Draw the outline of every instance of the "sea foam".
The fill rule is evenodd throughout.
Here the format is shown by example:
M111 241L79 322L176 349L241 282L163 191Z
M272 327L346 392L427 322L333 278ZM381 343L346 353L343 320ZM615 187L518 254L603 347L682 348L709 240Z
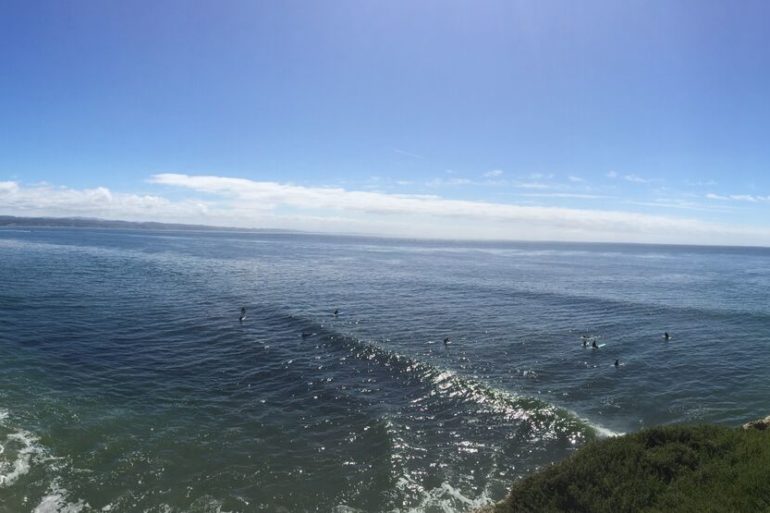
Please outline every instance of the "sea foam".
M44 454L44 449L38 442L38 438L23 429L7 435L4 443L0 445L2 448L1 454L7 454L7 458L14 458L12 462L6 459L0 460L0 487L8 487L12 485L22 476L28 473L30 469L33 457Z
M81 500L74 503L68 501L67 498L68 491L60 486L58 482L54 480L47 493L33 511L33 513L80 513L85 509L89 506Z

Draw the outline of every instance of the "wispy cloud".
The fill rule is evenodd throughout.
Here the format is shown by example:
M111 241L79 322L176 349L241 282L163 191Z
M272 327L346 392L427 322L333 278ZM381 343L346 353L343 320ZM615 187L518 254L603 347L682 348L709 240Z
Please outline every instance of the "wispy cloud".
M529 189L548 189L552 187L545 183L539 182L513 182L512 184L514 188Z
M605 199L609 197L602 195L587 194L579 193L566 193L554 192L552 193L525 193L519 194L519 196L530 197L555 198L580 199Z
M573 183L582 183L586 181L583 178L571 175L569 177L568 175L568 180Z
M437 178L430 180L425 184L429 187L435 187L454 186L471 185L475 183L472 180L458 177L459 178L448 178L450 179Z
M614 179L618 177L619 176L617 172L613 170L611 170L605 175L609 178Z
M650 182L650 180L646 179L634 174L628 174L623 177L626 181L634 183L643 184L651 183Z
M421 155L404 150L397 148L393 148L393 152L394 152L400 155L412 158L419 159L423 159L425 158Z
M510 187L516 189L537 189L539 190L552 189L553 185L542 181L538 181L536 177L547 178L552 175L533 174L529 175L528 179L520 180L510 179L504 178L504 172L500 170L493 170L483 174L485 179L481 180L474 180L456 176L453 171L447 170L452 178L446 178L438 177L425 182L425 185L432 188L451 187L465 186L486 187Z
M706 195L707 199L723 201L736 201L740 202L761 203L770 202L770 196L753 195L743 194L720 195L712 193Z
M734 211L734 208L723 206L718 206L674 199L656 199L658 200L646 201L639 201L637 200L625 202L630 205L635 205L649 207L653 207L657 209L673 209L698 211L721 212L729 212Z

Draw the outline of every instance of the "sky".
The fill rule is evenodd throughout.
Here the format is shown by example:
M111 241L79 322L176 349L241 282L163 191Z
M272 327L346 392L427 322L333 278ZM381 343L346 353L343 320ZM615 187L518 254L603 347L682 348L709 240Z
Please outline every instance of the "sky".
M597 1L438 0L214 1L134 0L129 2L6 0L0 1L0 215L82 217L430 238L770 245L770 30L770 4L764 1L656 0Z

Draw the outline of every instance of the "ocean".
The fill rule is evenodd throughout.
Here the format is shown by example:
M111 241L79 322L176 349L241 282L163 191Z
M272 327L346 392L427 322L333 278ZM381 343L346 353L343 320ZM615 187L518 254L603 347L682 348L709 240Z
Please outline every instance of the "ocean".
M0 231L0 512L143 512L160 513L231 512L342 513L465 512L503 497L513 481L570 454L590 440L668 423L707 422L734 425L770 413L770 249L752 248L550 243L446 242L267 233L41 229Z

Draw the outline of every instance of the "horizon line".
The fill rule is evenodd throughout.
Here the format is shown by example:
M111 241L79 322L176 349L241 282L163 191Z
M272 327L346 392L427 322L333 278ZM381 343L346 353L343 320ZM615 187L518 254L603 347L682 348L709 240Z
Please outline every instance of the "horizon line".
M705 244L631 241L594 241L539 239L484 239L404 236L372 233L310 231L281 228L258 227L239 227L209 224L170 223L159 221L134 221L122 219L110 219L94 217L70 216L20 216L8 214L0 214L0 231L6 231L7 227L19 228L2 222L9 219L31 221L76 221L95 224L91 226L86 225L80 226L33 224L27 224L31 228L96 229L128 229L132 227L112 226L97 226L101 223L117 223L135 226L143 230L142 225L156 225L170 231L251 233L268 232L285 235L306 235L336 237L364 238L426 242L465 243L504 243L539 244L604 245L662 246L671 247L770 249L770 245L766 246L754 244Z

